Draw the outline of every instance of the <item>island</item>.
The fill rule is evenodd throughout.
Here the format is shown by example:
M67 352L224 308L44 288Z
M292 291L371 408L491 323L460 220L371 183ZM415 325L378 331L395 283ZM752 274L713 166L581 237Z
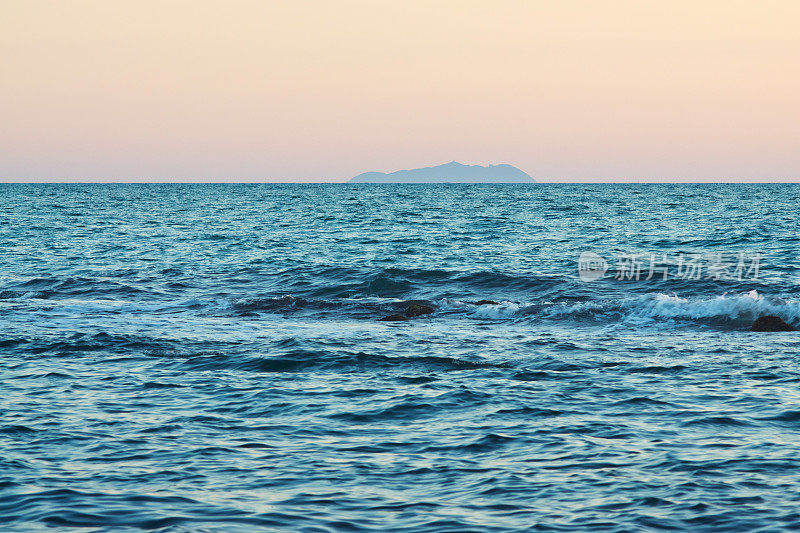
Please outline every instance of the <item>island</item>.
M402 170L389 173L377 172L368 172L360 174L350 179L348 183L535 183L534 179L523 171L509 164L501 164L484 166L478 165L465 165L454 161L443 165L406 170Z

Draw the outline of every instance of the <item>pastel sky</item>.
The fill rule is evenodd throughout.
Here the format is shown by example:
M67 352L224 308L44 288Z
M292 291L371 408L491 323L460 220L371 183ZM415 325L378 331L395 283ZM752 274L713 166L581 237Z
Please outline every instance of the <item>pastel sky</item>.
M367 170L389 171L456 161L473 164L511 163L542 181L747 181L800 179L800 5L798 0L556 0L548 1L466 0L352 1L184 0L3 0L0 19L0 179L8 181L100 180L105 181L340 181Z

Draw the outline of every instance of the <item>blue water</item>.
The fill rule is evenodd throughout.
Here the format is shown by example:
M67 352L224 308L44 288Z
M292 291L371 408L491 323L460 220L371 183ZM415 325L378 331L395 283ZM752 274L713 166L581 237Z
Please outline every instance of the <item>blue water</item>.
M747 330L755 317L771 313L800 326L800 187L788 185L0 185L0 528L11 532L80 527L90 530L147 529L166 531L659 531L771 531L800 527L800 333L752 333ZM763 253L758 277L620 279L616 254L726 254ZM590 250L609 260L610 270L598 280L585 283L578 275L578 255ZM395 323L378 319L404 311L410 300L433 307L434 313Z

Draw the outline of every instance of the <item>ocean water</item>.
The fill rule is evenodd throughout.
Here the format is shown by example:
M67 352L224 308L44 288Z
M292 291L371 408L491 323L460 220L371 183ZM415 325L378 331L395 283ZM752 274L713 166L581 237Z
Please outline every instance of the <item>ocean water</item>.
M800 529L800 333L752 333L748 327L759 315L772 314L800 326L800 186L786 185L0 185L0 530L23 532L78 527L85 530L232 531L772 531ZM594 281L583 281L577 268L581 252L593 252L607 261ZM404 311L411 301L431 306L433 313L392 323L378 319Z

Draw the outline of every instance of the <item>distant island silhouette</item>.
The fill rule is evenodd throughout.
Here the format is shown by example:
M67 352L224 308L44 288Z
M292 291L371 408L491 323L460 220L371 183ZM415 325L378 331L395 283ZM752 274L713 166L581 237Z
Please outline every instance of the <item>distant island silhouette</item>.
M502 164L485 166L477 165L465 165L454 161L441 165L387 173L379 172L368 172L360 174L350 179L348 183L535 183L534 179L523 171L509 164Z

